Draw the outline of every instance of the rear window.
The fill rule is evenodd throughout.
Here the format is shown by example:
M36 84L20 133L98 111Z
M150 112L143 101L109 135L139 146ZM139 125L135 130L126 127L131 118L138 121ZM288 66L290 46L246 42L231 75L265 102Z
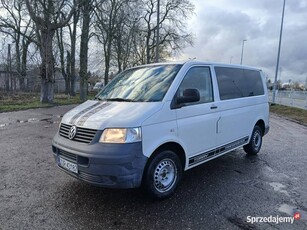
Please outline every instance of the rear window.
M222 67L215 67L220 96L220 99L223 100L238 98L255 96L264 95L264 89L260 72L261 71L236 68Z

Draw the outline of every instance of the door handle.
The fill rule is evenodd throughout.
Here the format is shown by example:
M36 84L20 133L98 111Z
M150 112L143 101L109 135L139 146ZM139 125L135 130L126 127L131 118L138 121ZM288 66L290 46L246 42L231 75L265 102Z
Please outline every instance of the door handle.
M209 108L212 109L217 109L218 107L214 105L213 105Z

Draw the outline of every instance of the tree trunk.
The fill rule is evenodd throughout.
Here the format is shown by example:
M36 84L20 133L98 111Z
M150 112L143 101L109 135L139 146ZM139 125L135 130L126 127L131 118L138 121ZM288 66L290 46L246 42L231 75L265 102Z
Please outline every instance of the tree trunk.
M87 100L87 79L85 78L80 78L80 100L84 101ZM81 72L80 75L81 77Z
M63 72L62 73L64 79L65 85L65 94L68 95L70 91L69 89L70 85L70 81L68 79L68 75L65 71Z
M5 87L7 92L11 91L10 90L10 86L11 72L11 44L8 44L7 62L7 70L5 82Z
M68 79L68 73L66 72L67 68L65 70L65 63L64 52L63 34L63 30L64 29L60 28L56 31L58 46L60 54L59 55L60 57L61 73L64 79L65 83L65 94L69 94L70 82ZM67 66L69 62L69 59L67 59Z
M110 64L109 60L106 59L105 62L105 68L104 81L105 85L108 84L109 78L108 80L109 76L108 78L110 65L109 62Z
M75 71L73 71L71 72L70 85L70 95L72 96L76 96L75 86L76 84L76 80Z
M21 91L25 91L25 80L24 76L21 75L19 78L19 86Z
M28 48L31 42L28 39L27 41L23 41L22 48L22 52L21 65L20 76L21 74L19 81L20 86L20 90L24 91L28 89L27 88L25 84L26 75L27 62L27 58Z
M146 64L150 64L150 37L151 35L150 28L147 33L146 42Z
M82 31L80 45L80 73L79 71L80 77L80 99L83 101L87 100L87 96L88 84L87 80L88 80L87 72L88 58L88 49L89 33L90 21L91 1L83 1L82 9L83 17Z
M10 80L9 73L9 69L7 64L7 70L5 80L5 89L8 93L10 90L10 85L9 80L10 82L9 78Z
M41 72L41 100L39 100L43 103L53 103L54 95L53 89L54 87L54 61L52 45L52 41L55 31L53 30L47 29L43 29L41 32L41 43L40 50L42 59Z
M15 57L16 63L16 68L18 76L19 84L19 90L23 90L22 87L24 85L23 83L24 79L22 79L21 70L21 56L19 44L20 42L20 35L19 33L16 37L15 49L16 55L16 59ZM16 78L14 75L15 83L14 81L15 85L15 90L16 88Z
M66 69L66 76L65 81L66 79L65 86L65 90L66 94L70 94L71 92L71 84L70 86L71 82L71 56L69 51L67 51L67 56L66 60L67 58Z
M76 37L77 25L79 18L79 11L76 11L73 16L73 30L71 34L71 49L70 64L71 62L70 71L70 94L71 96L75 96L76 95L75 90L75 82L76 76L75 65L76 47Z
M110 39L108 39L107 50L106 48L105 57L105 75L104 77L105 85L108 84L109 80L109 73L110 67L111 51L111 44L112 46Z
M53 103L54 95L54 83L42 78L41 81L41 96L40 101L43 103Z

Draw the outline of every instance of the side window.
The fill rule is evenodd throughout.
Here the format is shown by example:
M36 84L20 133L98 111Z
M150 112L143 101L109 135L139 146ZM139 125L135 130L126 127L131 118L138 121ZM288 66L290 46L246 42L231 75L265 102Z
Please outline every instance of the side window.
M186 105L191 105L205 103L214 101L213 100L213 94L211 76L209 67L192 67L187 73L181 84L179 88L179 93L178 91L179 96L184 96L183 93L185 89L198 89L198 90L200 94L200 101L191 103L186 103Z
M263 84L260 73L259 71L251 70L244 70L244 74L245 80L242 82L244 83L243 86L245 90L245 96L254 96L263 95L264 93L264 89Z
M255 70L250 70L237 68L221 67L215 67L215 71L216 73L219 90L221 100L234 99L236 98L247 97L262 95L264 94L264 90L260 72Z

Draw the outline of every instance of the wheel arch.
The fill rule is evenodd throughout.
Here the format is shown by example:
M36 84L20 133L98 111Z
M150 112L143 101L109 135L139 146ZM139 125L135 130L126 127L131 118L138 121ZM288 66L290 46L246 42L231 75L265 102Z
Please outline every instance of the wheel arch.
M184 150L182 146L176 142L166 142L155 149L148 159L145 166L143 173L143 178L144 180L144 176L147 171L148 167L151 162L161 151L168 150L172 151L179 157L182 167L183 171L184 171L186 163L186 155Z
M256 122L256 123L254 127L257 125L261 128L262 133L262 137L265 133L265 124L264 120L260 119Z

